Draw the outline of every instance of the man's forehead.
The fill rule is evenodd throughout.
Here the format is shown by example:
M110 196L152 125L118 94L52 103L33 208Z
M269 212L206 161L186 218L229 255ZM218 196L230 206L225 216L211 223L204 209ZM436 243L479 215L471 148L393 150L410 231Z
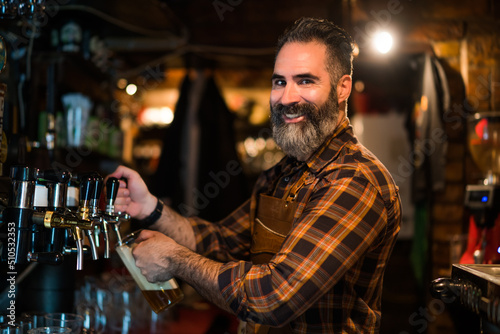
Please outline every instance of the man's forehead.
M284 72L305 73L315 72L323 70L326 70L326 46L320 42L314 41L309 42L289 42L283 45L276 58L274 66L274 75L285 75Z

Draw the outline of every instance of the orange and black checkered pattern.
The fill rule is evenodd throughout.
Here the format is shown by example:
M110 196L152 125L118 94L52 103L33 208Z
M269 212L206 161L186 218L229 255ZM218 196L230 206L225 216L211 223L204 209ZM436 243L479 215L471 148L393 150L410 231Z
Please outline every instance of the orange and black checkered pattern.
M225 263L219 274L219 286L222 294L238 317L244 321L276 326L281 326L289 322L295 333L377 333L380 325L383 275L400 227L401 215L401 205L397 187L386 168L354 136L347 118L336 130L332 137L306 162L299 162L292 158L285 158L274 167L264 172L257 181L252 197L224 220L214 224L195 218L191 219L197 238L197 252ZM256 209L256 197L261 193L281 198L307 172L304 184L297 193L298 208L295 214L292 229L285 239L280 250L267 265L253 265L248 258L251 240L251 212Z

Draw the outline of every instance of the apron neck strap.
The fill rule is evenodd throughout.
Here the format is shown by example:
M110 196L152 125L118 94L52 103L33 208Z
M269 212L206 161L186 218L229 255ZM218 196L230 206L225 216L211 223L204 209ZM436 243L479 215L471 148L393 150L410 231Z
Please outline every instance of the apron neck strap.
M301 176L299 180L294 184L290 188L284 197L285 201L289 202L293 202L295 200L300 189L304 184L309 173L306 171L304 171Z

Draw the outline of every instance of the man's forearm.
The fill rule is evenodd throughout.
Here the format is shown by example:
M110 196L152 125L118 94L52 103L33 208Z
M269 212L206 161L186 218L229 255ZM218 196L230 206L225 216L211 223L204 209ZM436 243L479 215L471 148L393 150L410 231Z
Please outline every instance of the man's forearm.
M173 256L171 256L171 262L175 267L175 275L189 284L202 296L220 308L232 313L229 307L224 300L218 286L218 274L222 264L195 253L185 248L183 248Z
M190 223L188 219L182 216L176 212L171 208L165 205L163 208L161 216L157 222L151 226L151 229L156 230L168 236L173 239L178 243L194 251L196 248L196 242L193 230Z

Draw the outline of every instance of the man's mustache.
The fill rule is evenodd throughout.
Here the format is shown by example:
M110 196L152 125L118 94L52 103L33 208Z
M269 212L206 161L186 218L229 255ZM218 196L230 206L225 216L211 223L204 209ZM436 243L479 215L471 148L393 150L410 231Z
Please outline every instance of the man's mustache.
M289 114L293 115L297 114L302 115L306 115L312 113L316 108L313 104L309 103L296 104L290 105L284 105L280 103L278 103L271 108L273 112L273 113L277 113L278 115Z

